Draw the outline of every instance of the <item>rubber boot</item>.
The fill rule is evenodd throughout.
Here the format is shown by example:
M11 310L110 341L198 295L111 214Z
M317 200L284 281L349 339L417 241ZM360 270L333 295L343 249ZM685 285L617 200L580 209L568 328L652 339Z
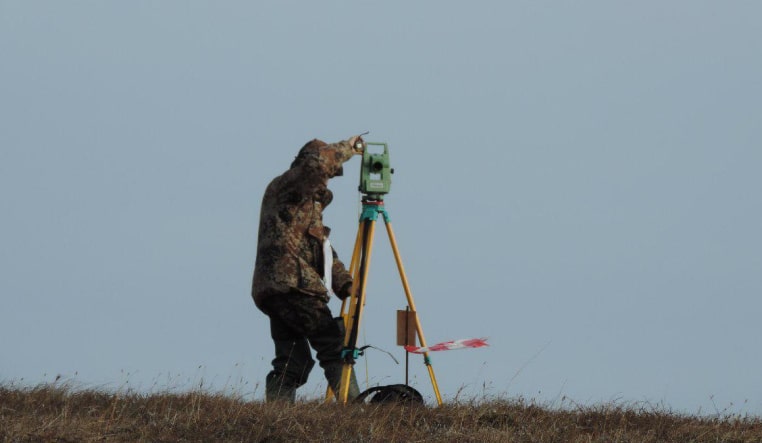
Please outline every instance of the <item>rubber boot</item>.
M324 368L325 376L329 384L336 395L337 399L340 391L342 370L343 368L343 364L336 364ZM360 393L354 369L351 371L347 400L349 402L358 397Z
M270 372L266 378L266 403L280 401L294 403L296 396L296 386L291 386L285 383L283 378L279 377L276 373Z

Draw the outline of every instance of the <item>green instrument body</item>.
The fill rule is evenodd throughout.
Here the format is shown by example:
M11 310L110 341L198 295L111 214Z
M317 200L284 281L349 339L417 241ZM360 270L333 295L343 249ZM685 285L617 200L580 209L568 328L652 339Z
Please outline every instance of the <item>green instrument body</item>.
M390 165L389 152L387 143L381 143L367 142L363 155L361 169L359 191L362 193L380 200L383 199L383 195L390 192L391 182L391 176L394 172ZM371 150L371 146L383 147L383 151Z

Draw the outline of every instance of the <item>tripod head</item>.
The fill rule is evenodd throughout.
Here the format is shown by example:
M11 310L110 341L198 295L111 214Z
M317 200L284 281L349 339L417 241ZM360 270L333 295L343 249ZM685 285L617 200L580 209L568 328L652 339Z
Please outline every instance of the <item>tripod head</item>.
M385 143L366 142L363 150L362 157L360 180L359 190L364 196L371 200L383 200L384 195L390 192L391 180L391 175L395 172L390 166L388 145Z

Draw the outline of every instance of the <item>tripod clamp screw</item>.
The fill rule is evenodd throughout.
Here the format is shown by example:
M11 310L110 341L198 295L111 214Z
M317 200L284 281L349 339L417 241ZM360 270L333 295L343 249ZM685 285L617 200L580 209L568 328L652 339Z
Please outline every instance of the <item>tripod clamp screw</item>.
M362 350L357 348L343 348L341 354L341 358L346 362L350 363L354 363L355 359L356 359L363 354Z

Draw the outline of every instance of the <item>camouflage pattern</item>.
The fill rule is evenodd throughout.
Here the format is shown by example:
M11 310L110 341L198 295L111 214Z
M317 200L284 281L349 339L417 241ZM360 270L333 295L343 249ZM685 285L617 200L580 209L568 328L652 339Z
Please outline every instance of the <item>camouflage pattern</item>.
M342 366L341 354L344 336L343 325L333 318L327 304L328 292L323 282L324 262L323 245L331 230L322 223L322 211L332 201L332 193L327 187L328 179L341 174L343 164L355 154L352 146L346 141L329 145L314 139L303 147L289 170L273 180L266 189L261 208L257 253L251 293L256 304L270 319L271 334L275 347L273 369L266 377L266 401L284 400L294 402L297 388L305 383L315 363L310 348L314 349L329 385L338 390ZM347 297L352 280L344 265L333 250L332 289L339 297ZM353 378L350 387L350 398L360 393Z
M338 335L342 337L341 343L337 347L336 352L340 353L343 344L343 335L341 327L333 316L326 302L317 297L295 292L268 298L263 304L263 311L272 318L274 317L286 324L291 331L293 336L308 337L327 331L332 335Z
M322 224L322 211L332 201L332 193L327 187L329 179L341 173L342 164L354 156L354 151L348 140L328 145L318 140L313 140L304 146L289 170L277 177L268 185L263 198L260 217L257 252L252 288L252 296L257 306L262 309L264 301L271 297L296 292L328 300L328 292L323 283L323 241L330 235L330 229ZM340 298L347 295L351 277L334 252L332 275L332 289Z

